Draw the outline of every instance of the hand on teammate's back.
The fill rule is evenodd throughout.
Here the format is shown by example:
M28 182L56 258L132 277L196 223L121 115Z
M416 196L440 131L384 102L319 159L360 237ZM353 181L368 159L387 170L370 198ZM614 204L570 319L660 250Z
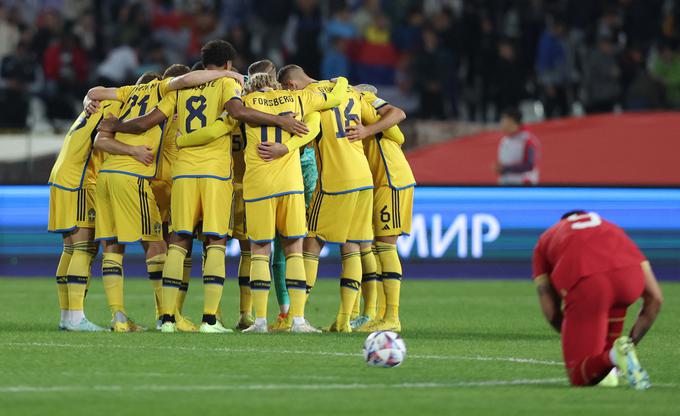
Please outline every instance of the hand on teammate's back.
M110 116L102 120L98 128L98 131L113 132L115 132L117 127L121 124L121 121L116 117L112 115L110 115Z
M264 160L268 162L272 161L285 155L290 151L287 146L283 144L274 142L263 142L258 145L258 155Z
M299 120L295 119L296 113L286 114L288 115L279 116L280 122L279 127L291 134L295 135L302 136L310 132L305 123Z
M151 146L146 145L142 145L133 147L133 152L132 156L134 159L147 166L153 163L154 157Z
M351 125L345 128L346 135L347 139L351 142L358 141L362 140L368 137L369 133L364 125L359 123L355 125Z
M91 115L95 113L99 109L100 103L99 101L92 100L86 96L83 101L84 111L89 115Z

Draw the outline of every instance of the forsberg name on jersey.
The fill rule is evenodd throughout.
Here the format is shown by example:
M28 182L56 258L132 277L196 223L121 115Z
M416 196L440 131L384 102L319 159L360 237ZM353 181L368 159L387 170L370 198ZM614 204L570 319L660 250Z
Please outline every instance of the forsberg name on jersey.
M282 105L288 103L294 103L294 98L290 95L283 95L285 96L276 97L272 99L267 99L260 97L253 97L251 101L253 105L273 106L277 106Z

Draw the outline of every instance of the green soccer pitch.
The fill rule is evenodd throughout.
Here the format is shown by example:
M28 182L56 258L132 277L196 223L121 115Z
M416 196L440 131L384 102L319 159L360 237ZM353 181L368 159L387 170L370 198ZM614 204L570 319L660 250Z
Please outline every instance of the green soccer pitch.
M638 350L642 363L649 372L654 387L641 393L625 388L568 388L561 358L559 338L542 319L531 281L460 281L404 280L402 292L402 320L408 353L403 366L391 369L367 368L361 354L365 334L256 335L162 334L155 332L124 334L103 333L93 334L64 333L57 330L58 316L54 279L1 279L0 284L0 413L4 415L98 415L102 414L179 415L341 415L345 414L432 415L677 415L680 402L680 332L678 328L680 284L664 284L666 303L658 321ZM326 279L319 282L306 312L311 322L318 326L330 324L338 305L338 282ZM153 325L153 296L148 280L128 279L125 290L129 314L143 325ZM100 279L95 279L85 304L91 321L103 325L110 319ZM236 321L238 288L234 279L228 279L222 306L228 324ZM202 284L194 278L188 293L186 312L191 319L201 318ZM273 292L270 298L270 314L277 312ZM635 312L631 312L627 323L629 327Z

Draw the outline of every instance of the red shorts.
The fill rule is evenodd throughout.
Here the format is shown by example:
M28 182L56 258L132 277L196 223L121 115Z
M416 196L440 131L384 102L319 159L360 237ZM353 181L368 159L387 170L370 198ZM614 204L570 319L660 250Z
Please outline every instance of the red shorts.
M613 341L621 335L627 307L640 298L644 288L644 276L641 266L637 265L583 277L569 292L564 299L564 319L562 325L562 342L564 359L568 372L577 371L584 359L602 353L611 348Z

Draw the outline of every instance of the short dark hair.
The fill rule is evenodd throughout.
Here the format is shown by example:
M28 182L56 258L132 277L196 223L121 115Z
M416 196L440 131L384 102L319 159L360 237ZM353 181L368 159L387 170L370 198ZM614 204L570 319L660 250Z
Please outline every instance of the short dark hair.
M181 64L172 64L165 70L163 74L163 78L174 77L180 76L190 72L190 68L188 66Z
M207 67L211 65L222 67L226 65L228 61L233 61L236 56L236 51L231 44L223 40L214 40L206 43L201 50L201 60L204 66Z
M272 61L267 59L263 59L255 62L251 64L248 68L248 75L252 75L256 73L263 73L276 72L276 68Z
M194 63L191 68L191 71L202 70L206 69L201 61L198 61Z
M501 116L505 116L510 118L516 122L518 124L522 124L522 114L518 107L512 106L514 107L508 107L504 109L501 113Z
M564 220L568 218L573 215L580 215L587 214L587 211L583 210L571 210L562 215L561 220Z
M300 66L293 64L289 64L279 69L277 76L277 79L279 83L283 84L289 81L293 72L298 70L302 71L302 68Z
M152 71L147 71L140 76L136 83L137 85L144 84L145 84L154 80L161 79L161 75L159 73Z

